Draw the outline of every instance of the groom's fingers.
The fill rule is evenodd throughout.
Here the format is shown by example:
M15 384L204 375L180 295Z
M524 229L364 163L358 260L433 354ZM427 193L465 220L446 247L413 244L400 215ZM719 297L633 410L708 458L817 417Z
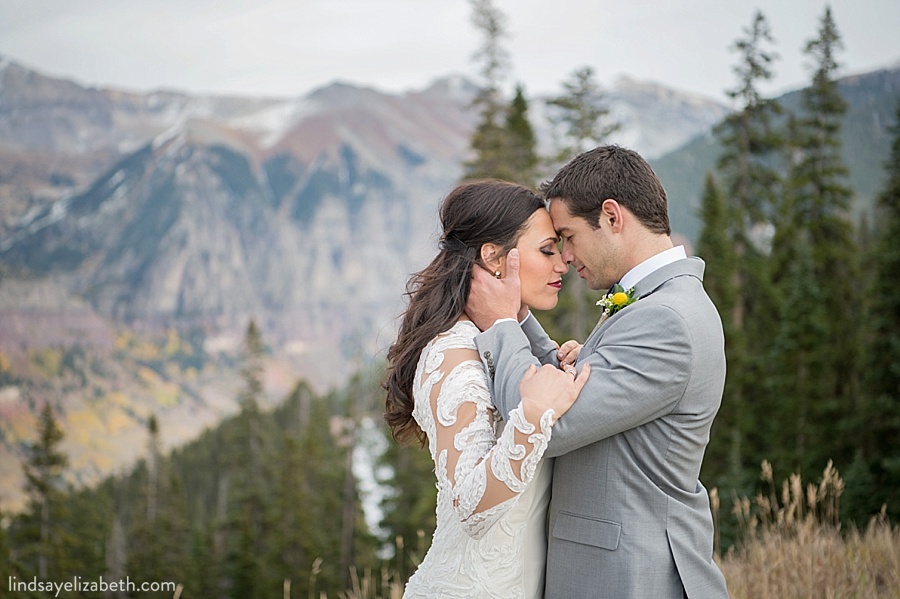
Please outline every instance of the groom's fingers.
M491 327L497 320L506 319L516 319L522 309L521 292L521 284L519 278L519 261L518 252L513 251L511 259L507 259L506 277L497 280L493 271L488 271L484 266L477 262L472 266L472 276L470 289L466 302L466 313L479 329L484 331Z
M478 290L480 289L479 285L484 285L483 281L487 282L493 276L489 274L486 268L477 262L472 265L472 273L473 283L472 288Z
M507 258L506 278L518 281L519 277L519 269L520 265L519 252L517 248L514 248L509 251Z

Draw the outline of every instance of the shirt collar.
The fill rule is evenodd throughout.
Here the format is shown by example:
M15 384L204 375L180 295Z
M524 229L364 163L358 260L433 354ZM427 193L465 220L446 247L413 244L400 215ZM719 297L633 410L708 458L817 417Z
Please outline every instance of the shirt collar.
M627 290L636 286L636 284L647 276L660 268L677 261L686 258L686 252L683 246L679 245L666 250L655 255L640 263L625 274L620 281L621 286Z

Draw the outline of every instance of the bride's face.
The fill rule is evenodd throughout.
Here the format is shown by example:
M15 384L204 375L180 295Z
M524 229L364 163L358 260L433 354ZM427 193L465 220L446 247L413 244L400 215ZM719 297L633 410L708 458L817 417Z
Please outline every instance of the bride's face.
M539 209L534 212L526 223L526 227L520 236L517 245L520 257L520 273L522 302L534 310L548 310L556 306L559 292L562 287L562 275L566 273L568 268L561 257L558 246L558 238L547 210Z

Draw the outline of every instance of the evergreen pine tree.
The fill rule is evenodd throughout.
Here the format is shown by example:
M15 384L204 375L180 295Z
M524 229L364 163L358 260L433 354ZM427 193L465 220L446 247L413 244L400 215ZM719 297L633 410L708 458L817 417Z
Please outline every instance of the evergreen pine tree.
M435 519L437 497L434 476L434 464L427 448L416 445L399 445L390 438L385 452L379 461L390 473L389 479L380 481L389 485L393 491L383 501L381 507L383 515L381 525L387 532L387 541L395 547L395 553L392 566L404 581L411 575L429 548L436 525Z
M737 230L733 234L735 241L746 245L748 240L740 238L749 236L751 226L767 222L771 217L780 178L772 162L783 142L772 122L782 109L776 100L763 98L758 88L760 83L771 80L774 76L771 65L777 57L776 53L767 50L766 46L774 41L765 16L757 10L750 28L743 30L747 37L736 41L733 48L739 52L741 60L733 69L738 78L737 86L725 93L736 105L734 111L715 129L724 150L716 166L724 173L730 208L735 212Z
M272 545L271 563L278 565L275 569L281 579L290 579L292 588L299 591L304 588L306 577L302 575L308 571L313 560L318 556L308 554L309 547L303 537L302 531L308 524L308 516L303 509L314 500L304 473L308 466L306 457L301 452L298 435L288 434L285 438L277 460L277 480L276 504L278 523L274 528L276 536Z
M749 438L765 416L759 412L766 391L761 385L772 318L768 271L765 266L767 249L764 231L773 214L780 177L772 165L783 143L773 124L774 117L781 111L778 102L763 98L758 85L774 77L770 66L777 56L766 47L773 42L768 23L763 14L757 10L750 27L744 30L745 37L736 41L733 47L740 55L740 61L733 69L738 79L736 87L726 92L736 105L734 110L715 130L723 149L717 165L724 184L726 201L725 212L719 216L729 246L727 262L732 265L732 280L728 283L720 281L719 307L726 332L726 352L728 363L728 377L719 419L730 424L728 434L728 482L734 486L749 482L761 458ZM711 262L718 258L708 251L703 257ZM705 225L705 235L715 234Z
M358 498L354 468L355 448L357 444L361 415L366 402L365 396L361 388L359 375L354 375L349 384L349 396L347 400L347 417L344 423L345 429L342 433L346 444L344 478L342 488L342 522L340 548L341 553L340 570L342 574L342 586L348 589L350 581L350 572L352 567L355 547L355 535L357 526Z
M159 430L158 422L155 415L151 415L147 422L148 436L147 463L148 478L147 476L147 521L152 524L156 519L157 506L159 486L158 480L159 476L159 464L161 457Z
M12 516L0 509L0 584L6 585L8 581L18 581L23 579L19 566L14 557L13 546L10 531Z
M860 506L861 517L885 504L895 520L900 513L900 296L897 292L896 277L900 270L900 104L898 102L891 155L886 165L887 181L878 201L876 239L870 262L873 273L868 291L871 303L866 342L865 389L866 404L858 419L861 456L871 475L873 485L867 497L867 504Z
M65 485L62 477L63 471L68 464L68 457L58 448L64 435L56 420L50 403L45 403L39 418L38 440L27 447L28 460L24 465L26 480L26 489L31 497L33 511L39 515L39 540L37 546L37 574L40 579L47 580L51 570L51 560L61 554L61 543L60 532L55 519L55 508L61 505L60 499Z
M789 120L789 172L773 246L775 281L784 303L780 308L779 337L785 339L790 329L801 331L816 341L794 356L789 344L779 344L770 359L777 372L772 410L794 410L793 420L778 419L794 427L782 447L795 448L791 462L785 466L805 473L818 472L830 458L840 467L851 464L856 443L849 432L858 396L859 340L857 334L861 305L847 300L848 291L859 287L857 250L849 217L851 192L845 185L847 170L841 162L839 132L846 105L839 92L835 78L838 65L834 55L842 45L830 11L827 7L817 37L806 44L805 53L813 59L813 84L802 92L802 114ZM802 275L810 296L815 292L827 311L804 309L790 302L801 282L796 279Z
M133 565L129 565L128 558L127 536L125 532L125 526L119 513L113 512L112 521L105 549L105 567L104 576L112 580L121 580L130 575L143 578L145 574L143 570ZM117 592L110 594L117 599L125 597L125 591L117 589Z
M197 501L198 507L190 512L193 525L191 529L190 556L193 573L191 577L185 584L185 588L194 596L205 597L220 596L219 590L222 585L218 577L221 570L218 566L218 559L221 553L217 544L218 534L217 521L211 508L209 514L201 502Z
M508 108L505 123L507 151L506 170L502 178L532 187L536 185L538 176L537 169L539 162L534 131L528 118L528 104L522 85L517 85L514 97Z
M182 479L177 471L170 470L166 472L166 482L163 487L164 493L160 502L160 512L157 521L161 533L163 553L160 565L159 577L153 580L170 581L186 585L194 582L198 574L193 558L191 545L193 541L192 523L188 513L187 499Z
M781 287L784 297L780 304L779 325L772 342L772 352L778 362L773 365L774 402L770 406L769 419L772 425L767 428L770 461L794 472L807 472L818 467L818 462L828 451L828 441L823 434L829 428L817 420L818 404L829 393L826 381L820 375L825 365L823 348L830 344L827 332L820 324L829 317L823 282L816 274L816 267L811 244L806 235L799 235L793 245L793 256L787 271L789 283Z
M737 261L730 233L733 229L729 220L730 214L724 196L712 173L708 172L705 179L700 211L701 229L696 249L697 255L705 260L704 287L721 315L725 335L726 355L730 355L734 350L733 344L736 340L732 316L737 299L735 285ZM738 405L734 399L736 382L740 379L728 377L726 381L722 404L715 422L715 433L711 436L703 467L703 475L706 480L716 480L717 484L729 489L740 487L743 475L742 452L743 427L740 420L747 416L737 409Z
M342 583L344 576L341 566L341 542L343 529L342 510L344 502L343 492L345 477L346 453L350 449L338 444L332 430L332 424L337 422L329 411L329 403L336 398L317 398L310 406L308 423L300 438L300 452L305 463L304 474L308 500L305 505L296 506L295 520L301 524L296 533L305 543L303 552L308 560L305 572L310 573L316 560L321 560L315 579L307 579L294 586L307 591L313 596L318 596L320 591L335 593L344 589Z
M705 259L704 288L722 315L730 315L736 300L736 291L734 287L734 273L736 266L736 255L729 234L731 230L728 219L729 215L724 195L712 172L707 172L701 201L700 216L702 225L696 247L697 255ZM732 321L722 318L727 334Z
M606 102L606 95L595 76L594 70L589 65L575 70L562 84L564 93L547 101L549 117L556 130L557 138L557 154L554 158L555 164L566 163L576 155L599 145L620 128L620 122L609 120L610 110Z
M268 465L262 432L262 415L259 406L263 388L262 383L264 346L260 330L252 319L245 331L241 371L243 386L238 398L241 410L234 423L234 439L230 454L226 538L227 583L230 595L236 599L252 599L268 595L265 585L265 545L267 530L267 481L272 479L267 475Z
M241 369L241 375L244 386L238 398L241 410L246 413L258 412L260 398L262 394L262 382L264 347L261 333L255 321L251 319L245 332L243 343L243 361Z
M470 145L473 158L466 163L465 178L504 177L508 169L507 159L508 141L504 121L506 106L502 96L502 86L508 70L509 56L501 41L507 36L504 14L490 0L471 0L472 22L483 38L481 46L474 56L480 67L481 87L473 102L473 107L479 111L479 122L473 134Z
M0 580L7 580L12 571L11 568L11 561L10 548L8 540L7 527L8 526L7 517L1 507L0 509Z
M84 579L96 579L101 575L107 576L105 555L110 534L111 520L110 516L113 511L113 500L108 490L101 487L84 489L78 492L69 490L61 501L65 509L56 509L56 518L57 524L64 534L63 559L55 574L51 570L51 577L79 575Z
M192 531L187 512L186 499L181 479L176 470L169 468L168 461L162 458L159 424L154 415L147 422L148 439L146 461L132 473L132 478L139 482L140 495L129 502L137 508L132 511L127 544L129 550L127 571L130 576L140 576L143 580L179 582L196 591L192 577L195 573L192 568L193 558L191 554ZM149 596L164 597L163 593ZM110 545L117 543L114 537Z

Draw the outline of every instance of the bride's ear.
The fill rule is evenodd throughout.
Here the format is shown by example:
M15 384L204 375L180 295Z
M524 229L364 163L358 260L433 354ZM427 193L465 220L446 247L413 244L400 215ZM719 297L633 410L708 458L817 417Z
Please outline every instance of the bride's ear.
M498 271L501 263L502 248L496 244L490 243L486 243L481 246L480 257L485 266L492 272Z

